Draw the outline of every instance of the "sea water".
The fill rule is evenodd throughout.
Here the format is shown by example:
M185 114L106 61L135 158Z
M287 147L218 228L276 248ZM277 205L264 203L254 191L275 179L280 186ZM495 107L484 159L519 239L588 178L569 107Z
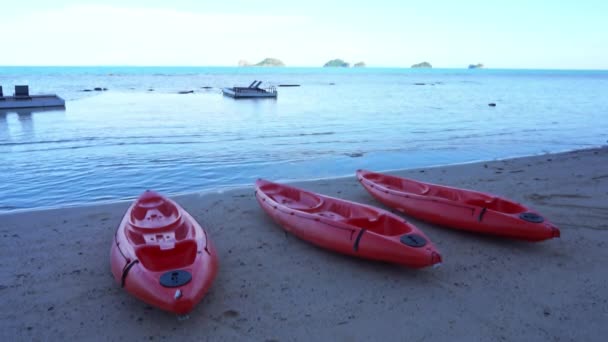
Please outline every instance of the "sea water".
M608 137L608 71L453 69L317 68L104 67L0 67L0 82L7 96L16 84L29 84L31 93L55 93L66 99L65 110L18 110L0 111L0 211L75 205L133 198L148 188L169 194L216 190L234 186L250 186L258 178L280 181L300 180L353 175L357 168L376 170L402 169L494 159L584 148L606 144ZM262 86L296 84L300 87L278 87L278 99L238 100L222 96L220 88L249 85L254 80L263 80ZM104 87L108 91L85 91ZM177 94L192 90L193 94Z

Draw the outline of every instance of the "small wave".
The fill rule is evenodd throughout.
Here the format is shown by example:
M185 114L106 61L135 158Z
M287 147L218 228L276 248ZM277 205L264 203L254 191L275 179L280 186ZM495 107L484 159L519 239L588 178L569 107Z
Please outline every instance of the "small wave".
M99 140L104 138L96 137L82 137L84 138L72 139L47 140L39 141L32 141L16 142L12 142L0 143L0 147L3 146L16 146L27 145L46 144L67 143L71 142L94 141Z
M315 136L332 135L336 133L332 131L328 131L330 132L315 132L307 133L287 134L266 135L261 135L254 138L256 138L260 139L277 138L292 137L297 136L301 137L306 136Z
M410 131L410 133L416 134L420 134L439 133L449 132L464 131L472 131L475 129L469 128L445 128L447 129L431 130L418 130Z

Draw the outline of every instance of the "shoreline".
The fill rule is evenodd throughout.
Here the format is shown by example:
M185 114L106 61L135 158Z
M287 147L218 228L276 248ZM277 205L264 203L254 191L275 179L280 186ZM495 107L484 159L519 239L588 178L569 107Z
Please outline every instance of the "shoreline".
M353 258L322 250L287 234L264 213L255 200L252 187L172 197L206 229L217 250L220 265L218 276L206 297L184 321L141 302L123 291L110 274L109 256L112 237L130 201L107 204L2 214L0 218L0 274L0 303L7 309L1 312L0 337L4 340L143 340L253 340L260 341L329 340L447 340L572 340L601 341L608 332L604 317L608 311L608 275L602 262L608 255L608 147L603 147L510 159L395 171L389 173L436 183L493 193L532 206L561 229L562 238L539 243L528 243L466 233L427 224L397 213L425 232L445 258L441 267L415 270ZM387 209L373 199L352 177L291 182L307 190Z
M457 166L519 159L576 152L590 151L607 148L608 146L604 144L580 149L568 149L551 152L540 152L536 154L517 156L510 156L502 158L497 158L489 160L477 160L473 161L431 165L424 167L389 169L378 169L372 170L377 172L394 173L407 172L425 169L432 169L436 168ZM139 194L129 198L85 203L86 202L63 205L14 209L6 211L0 210L0 217L5 215L54 210L84 208L133 202ZM163 194L175 199L191 196L202 196L215 193L220 194L227 191L242 190L253 187L253 183L249 184L238 184L222 186L218 188L187 192ZM339 180L346 179L350 177L354 177L354 169L352 175L347 175L305 179L284 181L286 180L272 180L288 184L305 183L309 182Z

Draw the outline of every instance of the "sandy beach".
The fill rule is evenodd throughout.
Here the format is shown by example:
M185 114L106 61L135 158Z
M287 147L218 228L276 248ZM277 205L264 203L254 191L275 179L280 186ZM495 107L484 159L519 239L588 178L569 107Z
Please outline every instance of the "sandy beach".
M493 193L525 203L543 214L561 229L562 238L539 243L517 242L450 230L409 219L430 237L442 253L444 263L438 268L415 270L343 256L322 250L285 233L257 206L252 187L223 192L180 196L175 199L207 229L220 258L220 272L210 292L185 321L143 303L124 292L110 274L109 254L112 237L129 203L46 210L0 215L0 296L1 312L0 341L90 340L148 340L361 341L365 340L408 341L456 340L461 341L603 341L608 334L608 273L604 264L608 257L608 147L593 149L471 164L400 171L392 173L427 181ZM297 183L304 189L381 207L357 182L353 177Z

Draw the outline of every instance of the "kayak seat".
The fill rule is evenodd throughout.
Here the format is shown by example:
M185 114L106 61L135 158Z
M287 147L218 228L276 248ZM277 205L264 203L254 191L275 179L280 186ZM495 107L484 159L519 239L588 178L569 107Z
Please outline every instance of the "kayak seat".
M315 197L306 193L298 193L297 199L291 196L284 196L283 194L279 194L271 195L274 201L286 207L294 210L303 211L314 211L320 208L323 204L323 200L317 197Z
M147 269L155 272L183 268L189 266L194 262L197 254L197 245L195 240L190 239L176 242L173 248L169 249L162 249L160 245L142 245L136 249L136 255L141 264Z
M376 233L382 235L391 236L395 236L402 235L411 231L408 226L403 224L395 218L387 215L382 214L375 217L360 217L348 219L345 223L353 225Z
M526 211L526 208L517 203L505 200L501 198L497 197L489 197L485 198L467 200L465 203L492 210L508 214L513 214L520 213Z
M161 228L168 227L178 222L180 215L176 207L170 203L161 199L153 200L142 201L136 204L131 212L130 223L134 226L140 228Z
M458 192L450 189L441 187L437 187L433 191L429 191L427 192L429 197L437 197L453 201L459 201L460 199Z
M498 199L495 197L489 197L485 196L481 197L482 196L478 196L476 197L465 200L464 199L464 203L480 207L489 207Z
M317 212L316 215L318 215L322 217L328 218L335 221L341 221L345 220L345 218L337 213L336 212L328 211L320 211L322 212Z
M395 180L393 185L389 186L384 185L390 189L394 189L400 191L417 195L425 195L430 192L430 187L420 183L407 180Z
M158 235L164 240L166 240L168 235L170 236L169 240L173 239L177 241L187 239L191 234L193 228L192 224L185 220L178 219L175 223L160 228L144 227L129 225L126 231L128 237L132 244L137 245L151 243L150 236L155 236L155 240Z
M378 221L378 218L362 217L354 217L345 220L344 223L367 229L368 226Z

